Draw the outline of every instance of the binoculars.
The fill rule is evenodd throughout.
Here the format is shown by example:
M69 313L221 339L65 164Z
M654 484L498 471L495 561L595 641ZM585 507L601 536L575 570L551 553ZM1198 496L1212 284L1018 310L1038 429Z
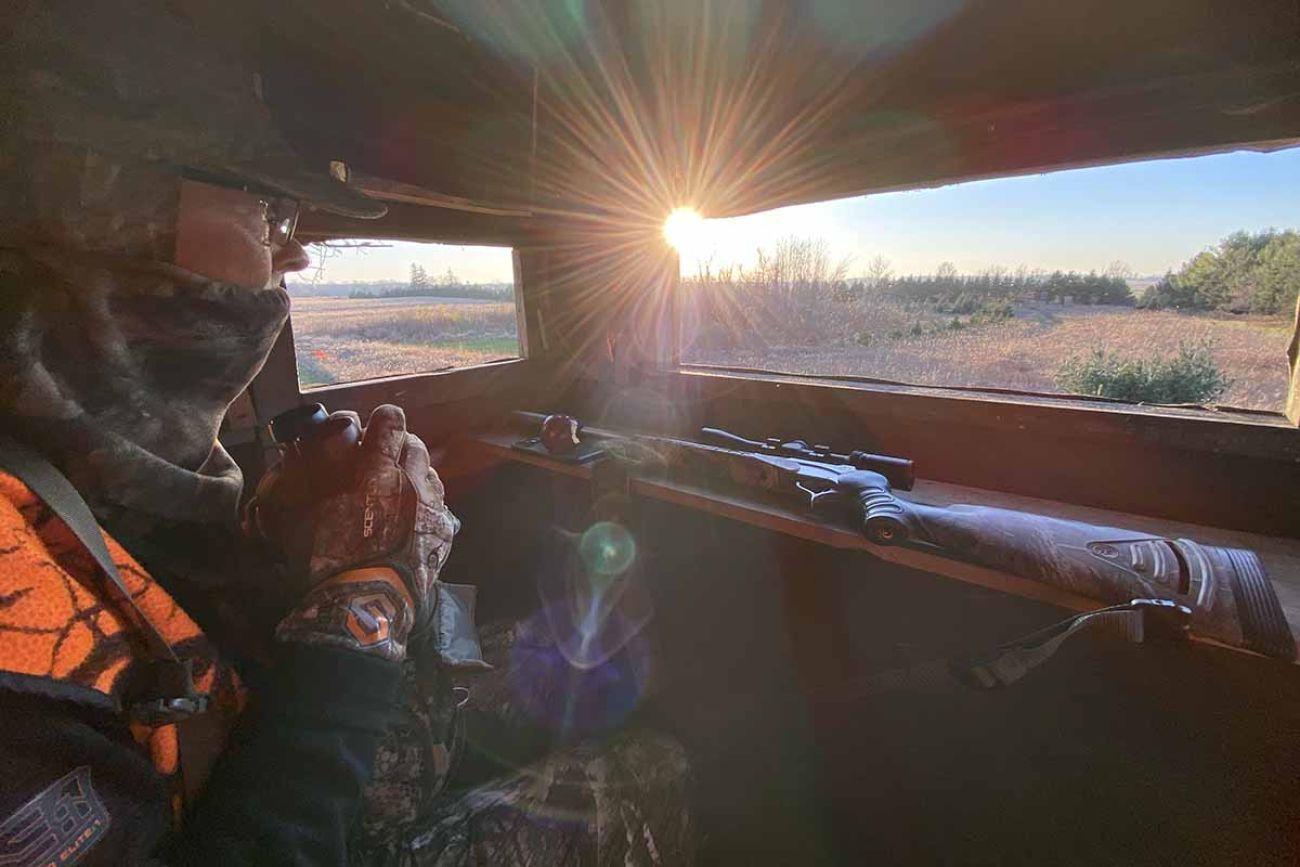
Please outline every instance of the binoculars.
M304 457L345 458L360 443L361 429L355 418L343 415L332 417L321 403L312 403L290 409L274 417L270 424L271 437L288 457Z

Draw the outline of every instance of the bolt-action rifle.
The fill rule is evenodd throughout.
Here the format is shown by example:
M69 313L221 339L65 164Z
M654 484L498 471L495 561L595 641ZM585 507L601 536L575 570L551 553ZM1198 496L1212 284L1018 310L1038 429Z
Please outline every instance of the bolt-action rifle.
M1166 600L1190 610L1190 629L1200 636L1285 660L1296 659L1296 644L1273 587L1257 555L1251 550L1217 546L999 508L969 505L934 506L898 497L893 489L910 490L914 473L910 460L857 451L840 453L799 441L751 441L717 429L703 428L700 442L663 437L590 432L613 458L628 463L631 472L669 475L694 482L711 479L801 499L811 511L832 508L878 545L902 545L999 570L1109 604L1126 605L1135 600Z

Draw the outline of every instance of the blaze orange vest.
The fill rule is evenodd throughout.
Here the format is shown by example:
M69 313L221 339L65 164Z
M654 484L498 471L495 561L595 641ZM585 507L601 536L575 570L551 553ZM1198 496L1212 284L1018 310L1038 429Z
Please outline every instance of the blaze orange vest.
M130 681L133 667L149 659L134 626L115 609L94 559L57 515L15 477L0 471L0 685L122 712L124 687ZM192 659L195 687L209 695L209 713L229 723L242 707L243 693L233 669L222 664L201 630L162 587L108 533L103 533L109 552L138 607L182 659ZM196 789L196 780L182 780L178 732L175 724L150 727L131 723L132 734L166 782L177 816L182 805L182 792Z

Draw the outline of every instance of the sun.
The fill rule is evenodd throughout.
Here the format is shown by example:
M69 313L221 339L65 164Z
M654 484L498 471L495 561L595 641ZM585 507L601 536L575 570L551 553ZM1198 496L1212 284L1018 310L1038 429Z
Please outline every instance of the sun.
M681 255L700 247L706 227L705 221L694 209L687 207L680 207L673 210L666 219L663 226L663 234L666 241Z

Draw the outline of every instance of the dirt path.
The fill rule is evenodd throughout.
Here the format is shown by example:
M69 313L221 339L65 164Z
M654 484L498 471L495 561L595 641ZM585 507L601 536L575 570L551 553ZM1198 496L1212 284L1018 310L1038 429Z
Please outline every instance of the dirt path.
M1027 319L1046 327L1052 327L1060 321L1052 312L1037 305L1017 305L1015 309L1015 316L1019 319Z

